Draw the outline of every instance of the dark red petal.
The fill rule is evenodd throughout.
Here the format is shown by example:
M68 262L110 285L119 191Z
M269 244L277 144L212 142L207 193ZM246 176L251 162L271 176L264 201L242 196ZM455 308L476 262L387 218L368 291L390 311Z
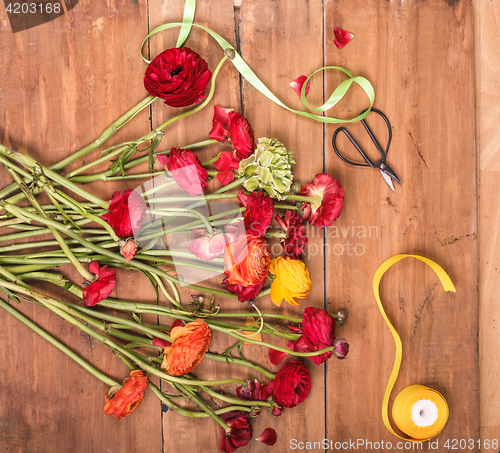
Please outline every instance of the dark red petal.
M277 436L276 431L272 428L266 428L262 434L255 440L257 440L264 443L269 446L273 446L276 442L277 440Z
M269 358L272 364L275 365L279 365L285 357L286 357L287 353L280 351L275 350L271 348L269 348L268 353Z
M334 42L335 46L339 49L343 47L353 38L353 34L344 30L338 28L334 28L334 33L335 37Z
M289 85L294 89L299 97L301 96L301 92L303 85L307 79L307 76L303 75L298 78L290 83ZM305 93L306 96L309 93L310 89L310 82L309 80L306 86Z
M152 344L156 346L158 346L164 348L171 345L171 343L163 339L161 339L157 337L153 337Z
M176 327L183 327L185 325L183 321L179 319L176 319L173 323L171 327L171 330Z

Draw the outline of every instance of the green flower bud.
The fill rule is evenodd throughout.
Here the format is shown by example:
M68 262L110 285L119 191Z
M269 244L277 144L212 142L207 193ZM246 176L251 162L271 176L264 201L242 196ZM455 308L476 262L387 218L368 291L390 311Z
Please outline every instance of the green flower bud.
M276 139L260 138L255 153L240 162L238 172L239 176L245 178L244 186L246 190L251 192L260 189L264 191L271 197L280 200L286 199L290 191L293 181L293 164L295 164L292 153L288 151L283 144Z

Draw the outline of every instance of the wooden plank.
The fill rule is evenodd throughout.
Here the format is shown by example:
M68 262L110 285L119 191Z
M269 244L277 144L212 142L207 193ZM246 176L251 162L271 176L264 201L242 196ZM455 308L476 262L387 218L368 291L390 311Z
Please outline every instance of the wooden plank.
M373 274L382 261L397 253L414 253L424 255L440 263L447 271L457 287L457 294L445 294L439 286L436 276L420 262L408 260L394 267L383 280L381 294L389 317L401 335L404 347L402 368L393 397L403 388L414 383L425 384L442 392L450 404L450 419L439 439L442 443L449 438L478 439L478 389L476 239L476 221L472 7L468 1L454 2L435 0L426 2L326 2L326 63L344 65L355 74L370 78L376 92L376 106L388 116L393 128L393 140L388 162L404 183L393 194L377 172L344 166L331 150L327 155L327 168L342 181L346 190L346 206L336 226L356 229L374 227L372 236L350 239L359 245L359 256L345 252L329 262L328 294L335 294L333 300L347 300L351 318L346 326L352 345L347 367L329 367L328 387L343 391L328 393L329 436L339 440L398 441L383 426L380 414L382 399L394 358L393 341L376 307L371 288ZM332 44L334 26L354 32L354 40L339 51ZM367 120L381 141L388 139L385 126L372 115ZM365 148L369 143L361 124L347 127ZM339 115L358 114L357 104L344 104ZM332 249L337 243L345 246L350 237L339 236L328 241ZM327 126L327 143L336 127ZM337 84L329 78L327 93Z
M479 319L480 330L479 335L480 355L479 359L480 417L480 439L500 439L500 418L498 408L500 404L500 394L498 390L498 377L499 373L498 360L492 360L493 351L497 351L500 345L497 331L497 327L500 311L495 294L499 283L498 262L497 256L500 246L497 231L498 219L500 212L500 206L494 194L499 189L498 176L498 147L500 107L498 101L500 94L497 81L500 68L498 60L495 56L495 51L500 42L500 35L497 24L498 6L494 2L479 1L474 3L474 12L476 83L476 116L477 120L476 131L477 136L479 188L478 200L479 208ZM481 451L489 451L484 445Z
M280 0L275 2L259 1L243 1L240 14L241 53L243 57L257 75L285 104L301 108L300 99L288 84L299 76L311 73L322 65L323 4L319 0ZM294 180L302 184L312 180L316 174L323 172L323 124L296 115L272 103L244 80L243 85L243 103L245 115L250 119L257 137L275 137L282 141L289 150L293 150L296 163ZM279 419L265 421L277 431L279 451L288 451L291 439L299 441L314 440L321 441L325 436L325 406L324 365L317 366L306 358L304 362L311 373L312 390L305 402L295 408L285 410ZM312 282L311 294L296 307L283 303L279 312L301 317L305 306L324 308L324 273L323 234L318 228L309 228L308 233L308 255L304 254L302 258L309 270ZM320 104L322 97L322 83L314 79L309 97L313 103ZM262 446L258 445L249 450L262 452Z
M82 1L69 13L49 23L15 34L6 25L6 12L0 7L0 32L3 51L0 55L0 116L2 123L0 130L0 142L19 151L27 152L47 165L54 163L97 138L101 131L147 95L142 84L144 65L138 53L141 41L147 33L147 5L145 1L124 3L112 0L104 3ZM2 310L0 317L2 323L0 357L5 378L0 395L0 436L3 449L8 452L103 451L137 451L147 444L150 451L161 451L160 403L151 394L146 397L133 416L119 421L103 415L104 396L108 389L60 352ZM34 321L95 366L119 382L128 375L128 370L112 352L46 310L23 303L18 308ZM155 301L156 295L146 279L121 271L118 275L119 285L113 296ZM114 144L150 131L149 111L145 111L113 139ZM109 198L113 190L123 190L127 184L106 183L106 185L93 184L91 190L104 198ZM68 167L72 170L96 158L98 151ZM62 271L80 286L82 278L67 267ZM47 286L40 286L41 291L67 298L67 294L56 292ZM11 181L9 177L1 172L2 187Z

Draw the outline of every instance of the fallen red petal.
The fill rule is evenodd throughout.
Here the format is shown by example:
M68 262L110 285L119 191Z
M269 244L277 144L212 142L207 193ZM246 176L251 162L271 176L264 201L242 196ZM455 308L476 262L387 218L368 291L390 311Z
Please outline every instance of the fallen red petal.
M276 442L277 440L277 436L276 431L272 428L266 428L264 431L256 440L264 443L269 446L273 446Z
M304 82L307 80L307 76L303 75L298 78L290 83L289 85L294 89L299 97L301 96L301 92ZM305 93L306 96L309 93L310 89L310 82L309 80L306 86Z
M334 42L335 46L339 49L343 47L353 38L353 34L347 31L338 28L334 28L334 33L335 37Z

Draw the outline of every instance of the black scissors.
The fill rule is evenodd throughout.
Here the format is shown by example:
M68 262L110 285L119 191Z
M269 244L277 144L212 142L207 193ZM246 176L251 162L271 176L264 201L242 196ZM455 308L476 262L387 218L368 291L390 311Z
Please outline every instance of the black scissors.
M351 135L344 127L337 128L332 138L332 145L337 155L345 162L351 165L378 168L382 176L385 181L393 191L395 190L392 181L393 180L401 185L402 183L394 172L386 163L386 158L392 138L392 129L389 121L385 115L378 110L372 108L371 111L376 113L383 118L388 128L389 136L385 152L381 147L363 118L361 122L368 133L372 141L375 145L380 154L381 159L375 163L370 160ZM353 162L344 157L337 148L336 143L336 139L339 132L343 132L355 147L367 163ZM360 114L363 114L367 110L363 110Z

